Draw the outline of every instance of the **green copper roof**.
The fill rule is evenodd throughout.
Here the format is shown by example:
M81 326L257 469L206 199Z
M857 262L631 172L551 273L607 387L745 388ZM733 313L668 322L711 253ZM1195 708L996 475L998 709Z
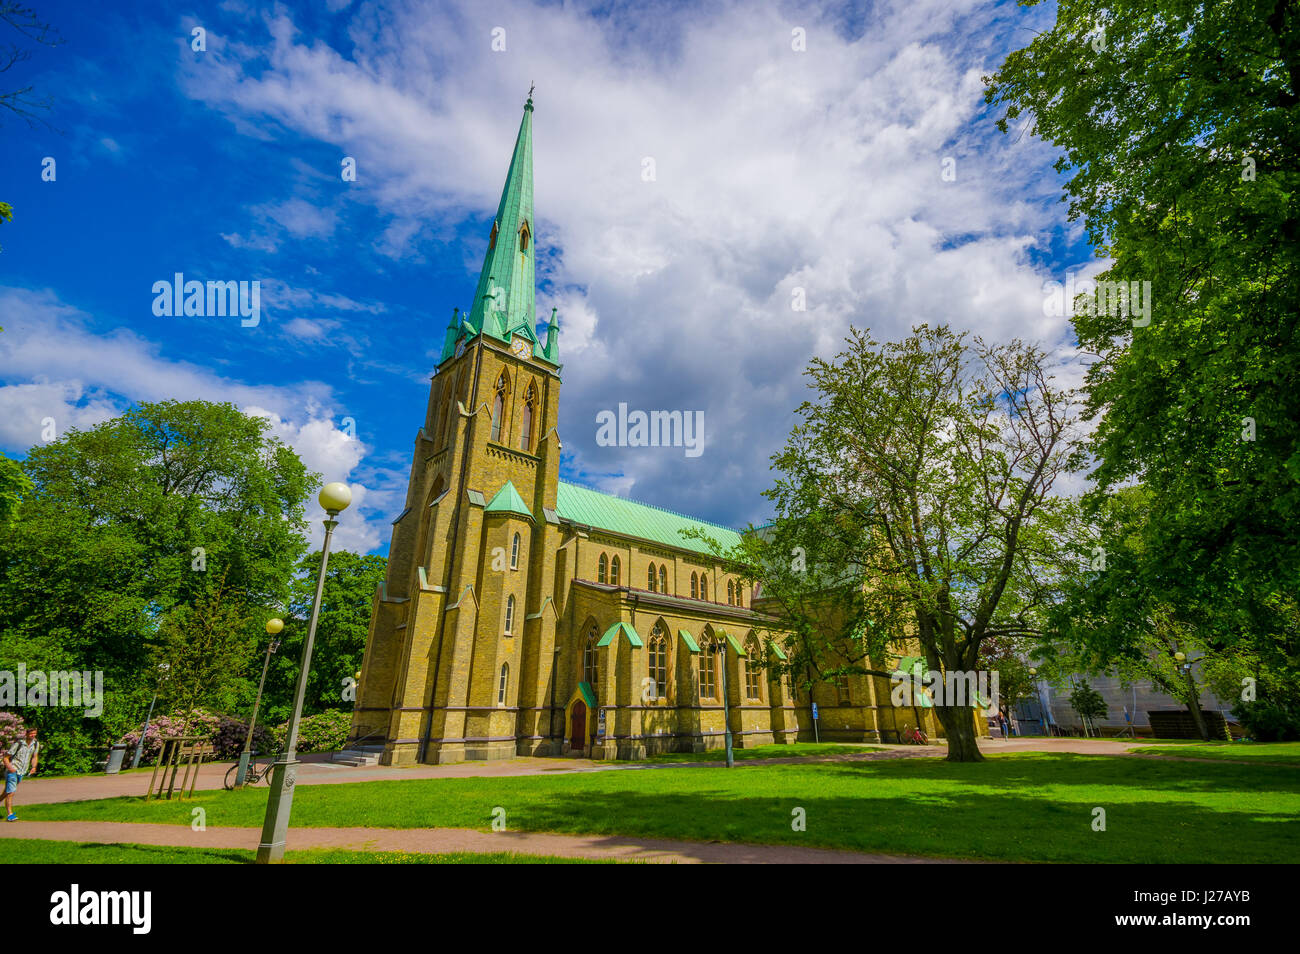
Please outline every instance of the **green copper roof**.
M718 631L730 644L738 656L746 656L747 654L735 637L729 631L723 630Z
M700 648L689 632L685 630L679 630L679 635L687 647L690 652L699 652Z
M530 97L525 106L505 184L489 238L489 243L468 321L475 333L483 333L506 341L517 328L527 328L535 343L535 223L533 209L532 121L533 104Z
M612 625L603 635L597 643L598 647L607 646L611 644L618 633L622 632L626 635L631 646L635 648L642 648L644 644L634 628L630 624L621 621Z
M698 527L727 550L740 542L740 534L732 529L659 508L591 490L561 481L557 493L557 510L562 518L607 531L663 544L672 547L700 553L709 552L702 541L682 536L679 531L689 527Z
M593 689L590 683L584 681L579 683L579 690L588 708L594 708L596 705L596 697Z
M511 482L507 481L486 506L484 512L493 513L512 513L524 516L531 520L534 517Z

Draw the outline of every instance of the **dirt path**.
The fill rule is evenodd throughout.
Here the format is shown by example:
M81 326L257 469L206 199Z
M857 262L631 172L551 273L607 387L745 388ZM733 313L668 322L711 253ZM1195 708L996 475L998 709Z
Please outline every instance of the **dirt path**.
M397 851L438 854L453 852L490 853L501 852L562 857L664 863L804 864L898 864L965 863L928 858L852 852L790 846L705 843L620 836L592 836L518 832L488 832L466 829L290 828L287 840L288 849L336 848L369 851ZM211 828L197 833L184 825L96 822L31 822L10 823L0 828L0 838L24 838L106 844L123 843L216 849L256 849L261 834L258 828Z

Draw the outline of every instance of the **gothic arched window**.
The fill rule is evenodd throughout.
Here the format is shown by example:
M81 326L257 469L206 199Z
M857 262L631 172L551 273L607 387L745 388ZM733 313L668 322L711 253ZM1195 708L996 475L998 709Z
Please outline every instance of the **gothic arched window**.
M610 583L615 586L620 585L620 558L616 555L611 559L610 572Z
M508 685L509 671L509 667L507 663L503 663L501 667L498 695L498 706L504 707L506 704Z
M659 586L658 591L665 594L669 592L667 580L666 565L661 565L659 568Z
M668 684L668 639L662 623L656 623L648 644L648 674L653 683L650 698L666 699Z
M500 441L502 431L507 381L504 371L497 380L495 388L495 394L492 407L491 428L490 439L494 441Z
M717 645L712 635L707 635L702 638L700 643L699 668L700 672L699 687L699 696L701 701L715 699L717 695L716 680L716 663Z
M513 536L512 541L510 564L512 570L518 568L518 563L521 540L520 534L516 532Z
M657 578L655 565L651 562L648 567L647 589L652 592L656 591Z
M734 605L734 589L732 581L729 580L727 584L727 601L729 605Z
M530 383L525 399L521 414L521 426L520 449L531 452L532 436L532 429L534 413L534 406L536 402L536 392L534 386Z
M701 573L700 584L700 599L707 600L709 599L708 592L708 585L707 576Z
M609 560L606 554L601 552L598 563L598 577L597 581L600 583L608 583Z
M595 688L598 682L598 670L597 627L593 625L587 636L583 653L583 680Z
M508 635L512 634L516 603L514 595L510 595L507 600L504 632Z
M699 596L699 579L697 573L693 572L691 576L690 593L692 599L697 599Z
M761 651L757 637L751 636L745 644L746 655L744 661L746 693L747 698L761 700L761 676L759 668L759 662Z
M530 229L526 220L521 225L519 231L519 250L521 254L527 252L529 246L530 234Z

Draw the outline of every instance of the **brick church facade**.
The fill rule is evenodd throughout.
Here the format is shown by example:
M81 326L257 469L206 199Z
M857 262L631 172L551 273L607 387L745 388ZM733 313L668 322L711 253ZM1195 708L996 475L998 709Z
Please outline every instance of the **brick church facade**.
M544 754L633 759L665 751L699 751L722 747L725 707L737 747L813 740L810 701L819 702L821 739L877 742L920 720L931 735L939 729L930 712L890 706L888 679L855 675L800 696L757 661L779 662L783 651L749 592L681 529L698 526L725 547L738 540L737 531L581 487L560 479L558 320L553 312L539 336L535 311L532 163L532 99L528 99L472 307L452 314L415 445L405 508L394 522L387 577L376 593L353 719L352 738L357 744L382 744L384 764L436 763Z

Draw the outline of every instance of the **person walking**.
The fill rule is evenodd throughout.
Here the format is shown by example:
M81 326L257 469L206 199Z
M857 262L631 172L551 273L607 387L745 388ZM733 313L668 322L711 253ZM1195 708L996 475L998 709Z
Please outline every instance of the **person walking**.
M13 810L13 798L22 779L37 772L38 763L39 743L37 739L38 732L36 727L30 725L25 732L25 738L14 741L3 755L5 778L4 801L6 820L12 822L19 820Z

